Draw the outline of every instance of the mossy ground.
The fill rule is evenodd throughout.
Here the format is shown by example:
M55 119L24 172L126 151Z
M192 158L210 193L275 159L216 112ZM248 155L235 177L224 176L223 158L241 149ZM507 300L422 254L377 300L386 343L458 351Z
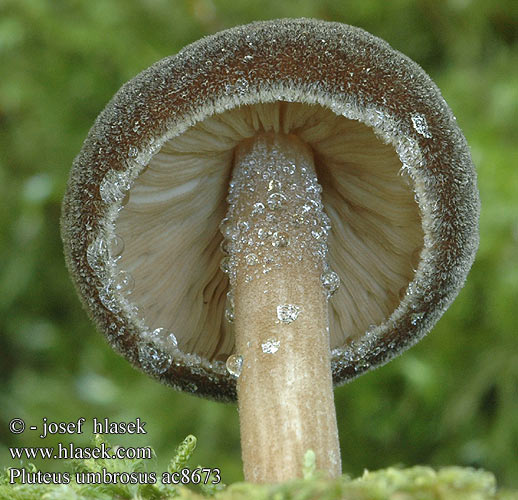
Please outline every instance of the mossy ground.
M163 484L159 477L155 484L124 484L120 482L88 484L79 484L75 479L75 472L96 473L103 471L110 473L123 472L129 473L146 472L141 460L117 460L89 459L75 462L70 473L70 484L24 484L17 482L10 484L10 472L7 468L0 481L0 500L110 500L136 500L201 499L210 497L220 500L263 500L311 499L334 500L340 499L355 500L429 500L455 500L518 499L518 491L498 490L494 475L486 471L460 467L446 467L438 470L425 466L418 466L406 469L390 468L374 472L367 471L360 477L355 479L345 476L332 480L325 479L314 467L314 455L308 452L305 458L303 478L275 485L257 485L243 482L229 485L211 483L214 476L210 476L206 486L202 484L192 488L182 485ZM189 465L190 459L196 446L196 438L188 436L179 446L167 469L168 473L180 472L184 469L193 470L201 467ZM30 463L25 468L28 473L37 471ZM103 442L99 435L95 437L95 445L99 446Z

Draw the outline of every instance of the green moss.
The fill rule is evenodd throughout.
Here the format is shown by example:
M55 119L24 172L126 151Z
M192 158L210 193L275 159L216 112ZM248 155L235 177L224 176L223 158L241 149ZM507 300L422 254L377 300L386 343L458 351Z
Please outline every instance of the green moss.
M10 473L8 468L0 479L0 500L134 500L205 499L209 497L219 500L303 500L307 499L332 500L344 499L355 500L477 500L495 499L504 500L518 499L518 491L497 491L496 481L493 474L485 471L459 467L448 467L436 470L426 466L418 466L406 469L390 468L374 472L365 471L364 475L355 479L345 476L332 480L325 479L323 474L315 470L315 455L309 450L304 459L303 478L275 485L258 485L242 482L228 486L212 483L215 478L214 474L208 478L207 484L197 486L192 489L184 485L163 484L160 474L156 474L157 479L154 484L141 479L151 477L142 460L134 459L115 460L87 459L73 463L69 473L70 484L23 484L19 481L10 484ZM196 438L190 434L179 446L167 469L168 474L203 468L188 465L196 446ZM92 484L81 484L81 474L88 475L93 478L114 477L119 472L140 479L136 484L124 484L120 481L104 482L97 481ZM34 465L29 464L24 467L27 477L35 477L38 472ZM98 447L103 443L109 445L99 436L95 436L94 445Z
M486 471L457 467L447 467L436 471L430 467L418 466L407 469L390 468L374 472L366 471L362 477L354 479L343 476L333 481L315 478L299 480L273 486L260 486L243 483L231 485L221 494L215 497L222 500L269 499L275 500L302 499L334 500L338 499L363 500L455 500L518 499L518 492L497 492L495 477Z

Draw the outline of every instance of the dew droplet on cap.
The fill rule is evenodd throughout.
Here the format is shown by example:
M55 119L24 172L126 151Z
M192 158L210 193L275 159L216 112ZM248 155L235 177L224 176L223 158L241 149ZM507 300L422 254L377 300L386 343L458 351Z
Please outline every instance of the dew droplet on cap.
M111 170L106 173L99 186L99 192L102 200L106 203L110 204L119 202L124 199L124 198L131 187L131 184L127 173L114 170Z
M177 338L173 333L169 333L166 337L167 341L171 347L176 348L178 347L178 342Z
M248 91L249 87L249 82L244 78L240 78L236 80L235 87L238 93L242 95L246 93Z
M144 343L139 345L138 350L138 356L143 370L147 372L159 375L167 371L171 365L172 361L172 357L160 349L149 343Z
M424 313L420 312L416 313L412 313L411 316L411 324L415 326L423 319L424 315Z
M126 295L130 294L134 289L135 285L135 281L131 273L124 270L120 270L117 274L114 281L115 289L119 292Z
M426 138L432 138L432 134L429 130L428 125L426 118L423 114L417 113L411 114L411 119L413 126L417 133L421 135Z
M115 234L113 234L109 241L109 251L112 258L115 258L120 256L124 250L124 240L119 236Z
M87 247L86 256L88 265L92 270L98 274L100 274L106 265L109 257L109 251L106 242L102 237L98 237Z
M115 314L120 313L120 306L115 296L113 288L109 285L99 290L99 299L105 308L106 307L109 311Z

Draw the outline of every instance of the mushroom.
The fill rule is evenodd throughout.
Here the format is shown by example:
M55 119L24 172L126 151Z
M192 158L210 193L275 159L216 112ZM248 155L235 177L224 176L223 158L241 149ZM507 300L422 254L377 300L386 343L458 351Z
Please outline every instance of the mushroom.
M62 231L67 265L88 312L114 348L137 367L176 389L222 401L238 400L245 479L257 482L279 481L301 475L303 455L309 448L315 452L317 467L334 477L342 471L332 388L382 364L413 345L432 328L462 287L477 250L479 205L475 174L467 144L440 92L421 68L383 41L358 28L316 20L300 19L260 22L227 30L193 43L176 55L159 61L123 86L96 120L73 166L63 206Z

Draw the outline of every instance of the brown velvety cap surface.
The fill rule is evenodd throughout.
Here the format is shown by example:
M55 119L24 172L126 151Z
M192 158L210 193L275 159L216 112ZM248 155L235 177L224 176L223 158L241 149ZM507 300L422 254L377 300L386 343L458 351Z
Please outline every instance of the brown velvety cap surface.
M295 134L313 150L326 213L330 217L329 264L340 277L341 285L329 302L333 377L336 385L382 364L415 343L432 328L462 287L477 250L479 205L475 174L467 144L440 92L420 67L379 39L359 29L336 23L302 19L261 22L234 28L200 40L173 56L158 62L124 85L96 120L73 166L63 207L62 230L67 263L86 309L112 345L136 366L176 388L221 400L235 399L235 380L226 370L224 360L234 351L232 326L224 317L228 279L219 267L221 259L219 223L224 216L234 147L242 140L264 130Z

